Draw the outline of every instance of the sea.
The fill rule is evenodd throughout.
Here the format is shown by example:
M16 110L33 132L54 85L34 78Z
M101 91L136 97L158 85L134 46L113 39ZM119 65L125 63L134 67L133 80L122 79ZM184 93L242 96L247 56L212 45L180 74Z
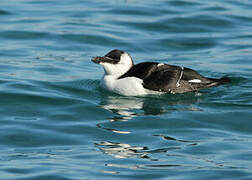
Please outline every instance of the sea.
M180 180L211 179L240 180L252 179L252 0L244 0L108 0L0 0L0 180L122 180L141 179ZM223 76L230 77L231 83L193 93L153 95L130 97L115 94L100 87L100 82L104 72L102 67L90 61L92 57L104 55L114 49L118 49L128 52L136 63L151 61L192 68L207 77L219 78Z

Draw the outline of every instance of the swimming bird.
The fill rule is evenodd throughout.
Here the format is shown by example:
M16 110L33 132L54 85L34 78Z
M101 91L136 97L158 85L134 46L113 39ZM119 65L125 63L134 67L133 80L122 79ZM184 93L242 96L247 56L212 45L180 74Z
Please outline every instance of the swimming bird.
M101 84L104 88L115 93L127 96L138 96L150 94L163 93L170 93L172 94L190 92L196 92L202 89L220 85L226 83L230 82L230 78L225 76L219 79L213 78L204 77L194 70L182 66L178 66L155 62L145 62L134 65L133 61L131 57L128 53L117 49L115 49L103 56L92 57L92 61L103 66L105 73L102 79Z

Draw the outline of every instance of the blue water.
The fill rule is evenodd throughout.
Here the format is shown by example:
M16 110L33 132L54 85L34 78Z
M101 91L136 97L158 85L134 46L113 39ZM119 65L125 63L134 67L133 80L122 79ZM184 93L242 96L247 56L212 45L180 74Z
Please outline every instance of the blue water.
M85 1L75 0L62 1L50 0L0 0L0 179L8 180L27 179L67 179L72 180L81 179L193 179L252 179L252 29L252 1L246 0L195 0L159 0L155 1L125 0L89 0ZM127 51L137 63L145 61L155 61L183 66L195 69L205 76L216 77L227 75L233 80L231 84L205 90L199 93L189 93L181 95L172 95L137 97L124 97L106 91L99 87L100 78L103 74L103 69L90 61L91 57L102 55L115 48Z

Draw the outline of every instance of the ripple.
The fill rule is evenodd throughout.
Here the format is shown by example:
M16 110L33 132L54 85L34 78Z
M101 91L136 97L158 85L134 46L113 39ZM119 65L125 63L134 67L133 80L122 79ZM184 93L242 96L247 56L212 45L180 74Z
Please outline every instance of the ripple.
M201 4L200 3L187 1L179 0L171 0L173 1L169 1L168 4L172 6L183 7L197 6Z
M12 13L8 11L4 10L1 10L0 8L0 15L11 15Z
M217 43L213 41L209 41L208 39L204 38L186 38L182 39L175 39L177 40L169 39L164 39L158 42L162 46L166 46L172 48L184 48L185 50L196 49L210 48L216 46L217 44Z
M1 38L10 39L18 40L25 39L33 40L36 39L42 39L48 37L49 37L48 33L41 32L23 31L1 31L1 36L0 36Z

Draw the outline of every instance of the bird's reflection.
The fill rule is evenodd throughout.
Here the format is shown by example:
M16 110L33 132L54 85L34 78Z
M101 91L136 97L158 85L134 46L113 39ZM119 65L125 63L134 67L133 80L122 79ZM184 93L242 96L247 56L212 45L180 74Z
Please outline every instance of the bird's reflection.
M130 158L135 157L152 160L153 161L158 161L158 159L152 158L149 156L152 154L158 153L162 153L173 150L180 149L180 147L176 146L172 146L172 147L149 150L149 148L145 146L133 146L129 144L112 142L110 141L101 141L103 142L95 143L95 145L105 154L107 154L112 156L116 158Z
M116 96L109 96L107 97L102 99L100 106L101 107L114 113L119 116L114 117L111 121L126 121L136 116L137 116L137 114L136 110L141 110L143 107L144 103L143 98L132 97Z
M173 96L165 95L158 95L143 97L129 97L116 95L112 94L101 95L101 99L99 107L103 108L113 113L113 116L107 119L111 122L119 122L128 121L132 119L137 116L159 115L169 113L175 111L200 111L199 108L192 106L201 99L199 95L194 93L191 93L186 95L171 95ZM97 127L114 133L123 134L129 134L132 132L129 130L123 130L117 127L112 129L113 124L110 124L107 122L103 123L97 123Z
M192 93L185 95L163 95L143 97L128 97L111 94L102 94L100 100L99 107L103 108L111 112L112 112L112 117L110 116L108 121L104 121L97 124L97 127L110 132L118 134L118 137L123 136L125 137L123 139L135 131L129 128L126 124L138 116L157 116L174 112L175 111L200 111L200 109L193 105L202 99L199 94ZM105 137L99 142L96 142L95 145L100 151L115 158L125 159L132 158L149 159L147 160L158 162L162 156L159 155L163 153L167 158L167 153L170 154L187 146L194 146L198 145L198 142L187 140L179 139L165 135L160 135L150 134L150 136L170 142L166 147L162 147L156 148L144 146L142 144L136 145L125 143L119 139L111 141L111 140ZM169 167L180 166L177 164L163 164L136 166L123 167L126 165L120 164L106 164L107 167L136 168L154 168L154 166L161 167Z
M96 143L97 146L103 153L111 155L115 157L116 158L124 158L135 157L148 158L144 152L147 148L147 147L136 146L132 146L129 144L122 143L118 143L107 141L103 141L99 143Z
M191 105L199 101L200 94L191 93L187 96L183 95L156 95L145 97L130 97L120 96L116 95L102 96L100 106L101 107L114 113L116 115L109 121L126 121L131 119L136 116L147 115L159 115L170 112L178 110L200 111L200 109Z

